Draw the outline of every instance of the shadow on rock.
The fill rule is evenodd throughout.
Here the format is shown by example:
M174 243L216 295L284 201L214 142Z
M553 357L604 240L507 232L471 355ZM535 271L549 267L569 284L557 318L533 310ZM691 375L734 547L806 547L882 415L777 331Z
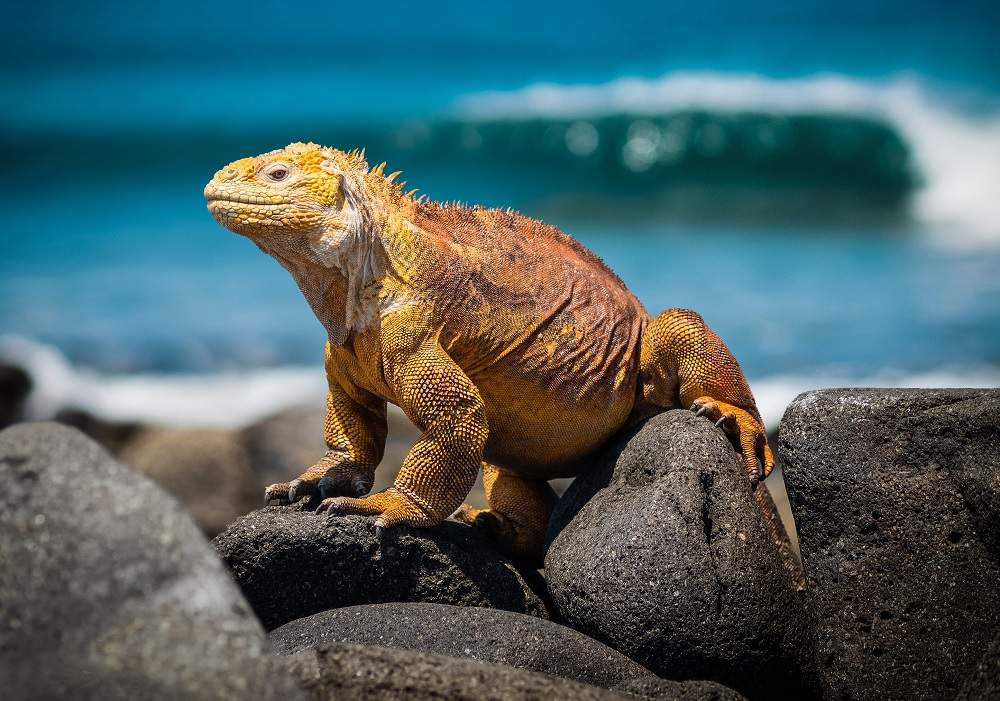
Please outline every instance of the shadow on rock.
M380 543L374 532L374 518L358 516L329 517L292 506L272 506L258 510L236 521L212 542L231 571L265 627L272 629L293 620L334 608L369 603L412 601L498 608L548 618L536 572L521 572L511 561L499 554L479 530L450 521L431 529L391 528L384 532Z
M297 679L315 701L337 698L364 701L396 701L401 698L416 701L438 701L445 699L460 701L536 701L543 699L573 699L577 701L634 701L635 697L547 675L499 665L397 649L333 643L326 643L319 647L285 658L290 676Z
M349 607L328 611L288 623L270 634L273 649L280 654L293 654L332 643L347 643L386 647L474 660L542 673L607 689L625 690L644 698L679 699L739 699L743 696L712 682L680 682L663 680L617 651L574 630L546 620L503 610L420 603L393 603Z

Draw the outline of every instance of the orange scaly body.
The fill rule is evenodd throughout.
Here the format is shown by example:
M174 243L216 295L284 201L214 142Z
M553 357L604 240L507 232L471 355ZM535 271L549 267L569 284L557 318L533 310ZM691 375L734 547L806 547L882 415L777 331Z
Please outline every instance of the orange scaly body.
M329 390L325 436L330 452L293 482L270 486L265 498L292 501L317 493L320 511L378 514L377 527L434 525L458 510L482 467L489 510L461 507L458 517L485 525L508 551L537 559L554 497L545 480L575 475L589 455L620 428L671 407L686 406L718 422L738 446L753 480L770 472L773 463L752 394L735 360L718 337L691 311L674 309L652 319L618 277L595 256L560 230L511 211L438 204L403 193L381 166L370 171L362 156L310 144L293 144L285 149L236 162L219 171L205 189L210 211L223 226L248 237L290 271L328 334L326 362ZM397 404L423 433L404 461L393 488L367 496L386 441L386 401Z

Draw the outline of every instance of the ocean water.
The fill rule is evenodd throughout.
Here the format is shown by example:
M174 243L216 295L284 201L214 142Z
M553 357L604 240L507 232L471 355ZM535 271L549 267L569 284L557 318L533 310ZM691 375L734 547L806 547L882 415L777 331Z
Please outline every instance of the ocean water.
M205 210L201 187L223 163L302 139L366 150L372 164L385 160L412 185L436 199L511 206L562 227L608 261L651 311L686 305L700 311L739 357L770 423L798 390L833 385L999 386L1000 364L1000 12L989 4L807 3L779 10L728 1L686 6L588 3L512 4L503 8L441 3L382 5L378 8L177 2L168 9L111 2L85 10L67 2L11 9L0 43L0 188L6 225L0 235L0 357L30 366L36 376L35 415L69 402L112 417L232 425L321 392L322 331L285 271L245 240L219 229Z

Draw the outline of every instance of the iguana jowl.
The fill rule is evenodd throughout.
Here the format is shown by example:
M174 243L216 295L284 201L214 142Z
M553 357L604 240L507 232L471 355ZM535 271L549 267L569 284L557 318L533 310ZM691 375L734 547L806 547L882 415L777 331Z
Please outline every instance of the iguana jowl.
M752 481L769 474L774 464L755 401L738 364L719 337L692 310L670 309L652 319L619 278L592 253L556 228L509 210L439 204L404 192L382 165L370 170L363 154L298 143L260 156L238 160L218 171L204 190L210 212L223 227L248 237L290 271L329 336L324 360L329 387L325 428L327 455L292 482L269 486L264 499L293 502L309 494L323 498L317 511L378 515L376 526L432 526L452 515L485 526L509 552L537 559L554 496L546 480L575 475L590 454L619 429L672 407L686 407L719 423L740 451ZM367 496L385 447L387 401L397 404L423 433L406 457L392 488ZM461 506L482 467L487 510Z

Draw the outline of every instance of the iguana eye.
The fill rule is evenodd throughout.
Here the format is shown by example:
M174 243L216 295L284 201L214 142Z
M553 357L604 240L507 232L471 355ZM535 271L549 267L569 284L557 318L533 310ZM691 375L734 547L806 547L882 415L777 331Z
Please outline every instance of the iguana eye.
M264 171L265 177L274 182L280 182L286 179L289 174L289 170L284 164L275 164Z

